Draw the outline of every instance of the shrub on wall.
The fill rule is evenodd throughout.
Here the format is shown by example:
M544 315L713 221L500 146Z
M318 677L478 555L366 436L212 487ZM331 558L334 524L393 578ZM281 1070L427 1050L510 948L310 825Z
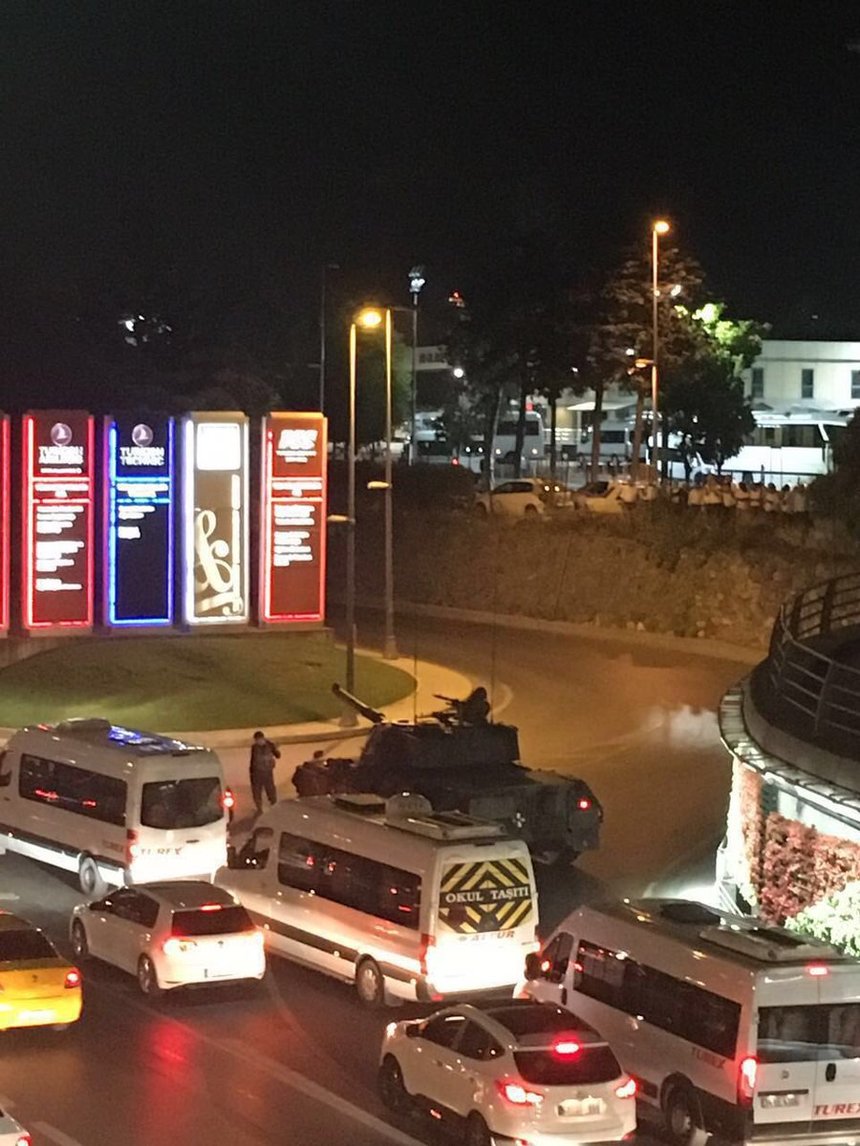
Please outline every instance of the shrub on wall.
M794 820L789 820L777 813L771 813L766 819L764 849L762 859L762 882L759 905L762 917L769 922L781 924L812 904L815 899L815 853L817 833L814 829Z
M785 921L786 926L793 930L808 934L834 945L852 956L860 957L860 880L856 880Z

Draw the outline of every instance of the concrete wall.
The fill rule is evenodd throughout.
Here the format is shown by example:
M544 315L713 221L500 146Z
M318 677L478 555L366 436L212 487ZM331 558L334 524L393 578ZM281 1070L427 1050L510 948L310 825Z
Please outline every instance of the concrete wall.
M544 522L508 524L480 521L465 515L399 517L395 524L395 595L404 601L687 636L718 639L753 648L765 648L776 612L782 601L811 584L858 567L860 553L846 545L838 553L834 541L795 519L774 525L762 515L707 514L693 509L651 513L643 508L621 518L596 520L577 513L564 526ZM357 523L358 598L379 600L383 579L381 522L371 519ZM328 581L333 601L344 599L343 546L332 537Z
M853 371L860 371L860 342L796 340L763 340L761 353L753 365L763 370L764 390L760 400L780 411L791 406L805 406L829 410L856 408L860 403L860 399L852 397L851 375ZM813 398L804 400L801 395L801 369L813 369ZM751 370L745 372L745 389L748 396L751 392Z

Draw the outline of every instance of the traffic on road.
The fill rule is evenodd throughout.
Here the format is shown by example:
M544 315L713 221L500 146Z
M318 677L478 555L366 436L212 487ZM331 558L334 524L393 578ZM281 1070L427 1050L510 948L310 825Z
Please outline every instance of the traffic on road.
M737 666L610 644L547 638L537 650L510 639L496 663L513 697L503 718L516 719L536 765L587 778L607 817L600 848L573 863L538 863L510 826L453 809L438 812L427 798L348 793L287 799L285 778L302 749L284 750L276 806L250 821L241 805L234 825L224 795L233 773L229 752L196 762L190 788L179 766L187 746L95 723L58 730L3 761L0 799L33 805L37 819L4 827L0 935L19 934L16 951L0 952L0 1104L16 1142L65 1146L157 1146L193 1138L202 1143L436 1143L453 1134L472 1146L506 1143L561 1146L625 1140L689 1142L730 1124L735 1142L779 1127L789 1140L809 1141L813 1121L848 1136L860 1025L859 966L826 948L756 932L738 956L737 925L704 904L696 917L666 915L666 949L564 923L581 905L628 895L676 893L716 843L723 808L707 805L726 777L713 732L714 706ZM684 951L699 949L703 961L696 1026L669 1013L692 977L674 952L683 934ZM800 983L790 1001L772 988L766 1014L755 1020L745 983L772 966L767 979ZM482 679L487 633L462 633L453 660L474 679ZM68 853L71 818L90 830L77 865L44 858L55 835ZM154 880L125 879L140 842L153 849ZM202 873L166 875L172 848L205 859ZM122 854L105 855L99 841L126 824ZM425 657L443 637L416 626L413 637ZM819 1026L794 1036L798 998ZM791 1075L795 1103L771 1079L774 1062ZM822 1053L839 1062L833 1081L815 1072ZM55 994L78 1000L78 1014L56 1009ZM45 990L44 1001L28 999L25 980ZM697 793L677 780L697 768ZM668 807L664 792L676 783L680 798ZM644 1052L630 1037L630 1022L640 1029ZM643 919L661 908L629 909ZM222 845L223 863L207 866Z

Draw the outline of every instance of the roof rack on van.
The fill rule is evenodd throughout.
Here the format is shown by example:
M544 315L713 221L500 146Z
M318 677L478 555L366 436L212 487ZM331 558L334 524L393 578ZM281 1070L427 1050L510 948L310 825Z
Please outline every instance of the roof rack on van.
M504 838L507 834L505 827L501 824L476 818L456 811L386 816L386 823L398 829L441 840L466 840Z
M183 756L202 751L198 747L170 737L115 725L110 720L94 717L67 718L52 725L38 725L39 729L106 747L124 750L136 756L162 755Z
M804 937L775 926L756 926L754 922L747 926L733 923L727 925L706 927L700 933L700 939L764 962L792 962L809 959L843 958L842 953L826 943L810 941Z
M384 814L386 807L386 801L384 797L369 793L340 793L332 796L332 803L336 806L352 812L377 815Z

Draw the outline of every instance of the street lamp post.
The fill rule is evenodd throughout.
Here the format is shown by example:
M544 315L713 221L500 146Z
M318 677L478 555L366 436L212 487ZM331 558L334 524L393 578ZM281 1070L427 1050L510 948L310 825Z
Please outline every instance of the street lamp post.
M394 580L393 545L392 401L392 311L387 307L385 314L386 401L385 420L386 451L385 456L384 525L384 548L385 570L384 577L385 599L385 617L383 655L386 659L398 659L394 628ZM415 367L415 347L413 342L413 380ZM413 434L415 410L413 403ZM417 317L417 302L413 314Z
M417 417L417 359L418 337L418 317L419 295L426 281L424 275L424 267L419 265L412 268L409 273L409 288L412 298L412 361L411 384L410 429L409 461L410 465L415 463L417 454L415 441Z
M327 274L329 270L339 270L339 264L333 263L327 263L322 267L321 282L319 327L320 333L319 371L319 411L324 414L324 409L326 386L326 357L327 347L326 330L327 308Z
M347 519L346 590L346 618L347 634L346 657L346 688L351 694L354 690L355 679L355 539L356 517L355 493L356 433L356 384L357 362L357 327L354 321L350 325L349 346L349 420L348 443L348 496Z
M652 341L651 374L652 432L652 446L651 461L659 482L660 478L658 446L658 349L659 345L658 328L658 262L659 250L658 243L659 237L668 233L671 228L667 220L658 219L652 225Z

